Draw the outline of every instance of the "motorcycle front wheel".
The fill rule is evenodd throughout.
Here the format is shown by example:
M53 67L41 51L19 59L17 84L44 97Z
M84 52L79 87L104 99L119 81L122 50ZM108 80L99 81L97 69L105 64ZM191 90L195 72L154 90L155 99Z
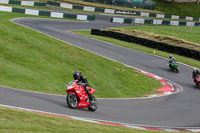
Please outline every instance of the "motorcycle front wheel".
M69 93L66 98L67 103L69 107L73 109L77 108L78 102L77 96L74 94Z

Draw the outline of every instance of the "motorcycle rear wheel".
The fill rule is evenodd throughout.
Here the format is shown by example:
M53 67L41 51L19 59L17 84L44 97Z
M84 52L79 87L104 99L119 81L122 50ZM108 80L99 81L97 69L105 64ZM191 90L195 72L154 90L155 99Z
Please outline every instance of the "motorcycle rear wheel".
M71 94L69 93L66 98L67 103L69 107L73 109L77 108L78 104L78 100L76 95L75 94Z

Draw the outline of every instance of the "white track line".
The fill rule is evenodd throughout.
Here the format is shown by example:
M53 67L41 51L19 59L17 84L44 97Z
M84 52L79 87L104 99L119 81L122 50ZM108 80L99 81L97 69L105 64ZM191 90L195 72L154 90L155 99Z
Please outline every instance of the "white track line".
M67 118L71 118L73 119L86 121L91 122L99 123L104 122L113 124L117 124L128 127L140 129L145 129L145 127L149 127L162 129L168 131L166 130L182 129L197 131L199 131L200 129L200 127L176 127L160 126L146 125L134 124L126 123L111 121L97 119L87 118L74 116L66 115L55 113L49 112L38 110L31 109L27 108L20 107L8 105L0 104L1 107L3 107L15 109L27 111L32 112L41 113L51 115L58 116L62 116Z

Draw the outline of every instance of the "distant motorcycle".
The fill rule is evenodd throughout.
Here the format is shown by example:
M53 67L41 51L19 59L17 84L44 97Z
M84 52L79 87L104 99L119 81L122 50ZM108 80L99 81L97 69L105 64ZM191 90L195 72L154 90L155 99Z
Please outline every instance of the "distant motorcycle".
M194 79L195 84L198 86L200 86L200 75L197 75Z
M176 71L178 73L179 73L178 62L170 62L172 63L168 63L169 68Z
M77 82L79 80L74 80L76 81L72 81L68 83L66 91L67 94L66 99L68 106L73 109L78 108L87 108L91 111L95 111L97 108L97 102L95 97L93 95L92 101L90 100L88 95L84 89L84 86L78 85ZM89 87L85 88L89 90L88 93L93 94L94 94L96 90L92 88Z

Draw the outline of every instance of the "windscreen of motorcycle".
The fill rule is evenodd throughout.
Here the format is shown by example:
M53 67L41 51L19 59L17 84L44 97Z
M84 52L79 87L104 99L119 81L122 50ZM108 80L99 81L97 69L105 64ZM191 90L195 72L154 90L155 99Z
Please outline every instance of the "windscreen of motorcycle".
M70 89L75 87L75 82L74 81L70 81L68 84L67 89Z

